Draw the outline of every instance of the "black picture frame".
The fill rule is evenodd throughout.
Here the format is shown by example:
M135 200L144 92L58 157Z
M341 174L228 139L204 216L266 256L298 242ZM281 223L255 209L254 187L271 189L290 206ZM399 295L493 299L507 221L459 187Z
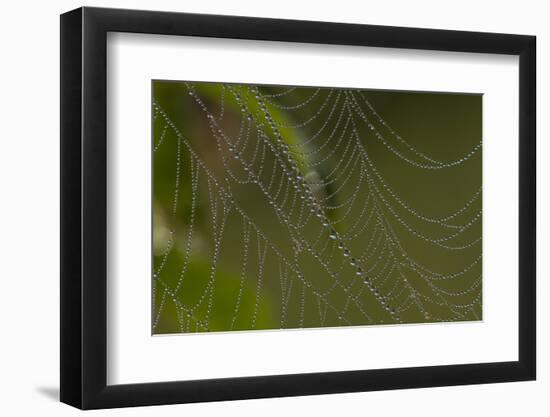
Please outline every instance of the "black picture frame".
M536 376L536 148L536 38L532 36L287 20L162 12L93 8L84 7L61 15L61 380L61 401L82 409L89 409L319 394L534 380ZM108 32L120 32L328 44L517 55L519 59L519 273L519 361L388 369L366 370L119 385L107 385L107 179L106 42Z

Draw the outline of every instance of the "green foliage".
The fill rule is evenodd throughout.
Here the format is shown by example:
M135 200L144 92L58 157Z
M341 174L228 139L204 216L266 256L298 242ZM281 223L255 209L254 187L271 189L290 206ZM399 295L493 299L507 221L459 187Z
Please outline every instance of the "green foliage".
M469 153L481 140L481 95L440 94L301 88L153 81L153 247L154 333L165 333L311 327L390 323L407 322L470 320L481 317L481 255L481 243L469 245L481 236L481 222L474 217L481 209L481 195L446 222L431 222L425 218L444 218L462 207L481 186L481 151L449 169L439 169L439 161L454 161ZM357 238L345 240L345 247L352 255L367 253L359 262L363 272L374 281L370 289L356 273L357 268L330 237L331 230L339 236L359 231ZM391 121L393 132L371 112L369 116L384 139L377 138L368 123L361 121L359 111L370 112L360 94L364 94L384 118ZM319 208L305 214L314 219L296 227L305 217L296 210L309 188L313 202L321 202L322 220L316 219ZM396 132L406 132L406 142L395 137ZM460 271L459 279L445 278ZM423 164L437 169L421 169ZM456 237L446 238L460 229Z

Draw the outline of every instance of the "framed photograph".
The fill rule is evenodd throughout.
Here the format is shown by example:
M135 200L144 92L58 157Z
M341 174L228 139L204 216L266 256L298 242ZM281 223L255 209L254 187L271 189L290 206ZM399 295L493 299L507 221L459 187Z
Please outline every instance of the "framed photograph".
M85 409L534 380L536 375L535 256L536 235L535 148L535 37L530 36L226 16L92 8L83 8L61 15L61 401Z

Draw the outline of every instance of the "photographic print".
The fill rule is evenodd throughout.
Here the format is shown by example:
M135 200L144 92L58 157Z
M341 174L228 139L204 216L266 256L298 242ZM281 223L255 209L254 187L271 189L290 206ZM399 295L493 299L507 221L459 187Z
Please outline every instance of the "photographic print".
M242 331L469 321L482 320L482 94L218 83L171 80L152 80L152 334Z

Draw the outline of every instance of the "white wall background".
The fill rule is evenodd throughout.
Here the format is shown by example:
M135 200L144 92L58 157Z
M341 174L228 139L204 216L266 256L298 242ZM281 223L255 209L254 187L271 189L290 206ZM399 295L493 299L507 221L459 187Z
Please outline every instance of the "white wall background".
M2 123L0 153L0 187L3 197L0 207L1 258L0 267L0 320L2 339L0 346L0 410L3 415L76 415L78 411L57 402L58 391L59 227L59 14L82 5L77 1L64 0L56 2L14 1L3 4L1 27L1 63L0 116ZM305 397L101 411L93 414L142 416L155 415L231 416L312 415L320 416L351 415L417 416L514 415L545 416L550 413L550 362L544 353L549 351L550 329L545 320L550 316L550 304L543 302L550 295L548 251L550 247L550 220L541 213L550 208L550 192L543 190L546 180L550 180L550 166L541 164L550 154L550 147L541 140L550 130L544 118L546 100L550 95L550 83L546 82L544 72L548 73L550 31L544 2L532 0L518 2L465 0L450 3L434 0L356 2L349 0L333 2L282 0L263 2L256 0L204 0L192 2L158 0L90 1L85 5L317 20L530 34L538 36L539 202L539 361L537 382Z

